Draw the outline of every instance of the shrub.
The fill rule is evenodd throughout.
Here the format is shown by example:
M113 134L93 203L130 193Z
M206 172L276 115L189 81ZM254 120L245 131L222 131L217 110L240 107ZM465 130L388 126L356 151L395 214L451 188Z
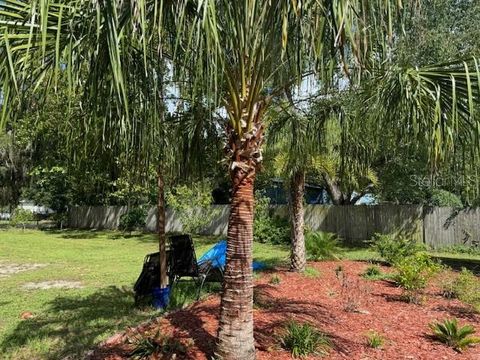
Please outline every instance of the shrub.
M399 233L395 233L391 234L374 234L373 249L378 252L383 259L390 264L394 264L401 259L415 254L425 249L424 246L418 243L413 239Z
M170 358L179 355L185 355L187 348L177 340L171 337L161 336L160 337L158 332L156 335L139 335L128 341L133 345L133 349L130 353L130 358L135 359L149 359L153 355L164 355Z
M454 280L452 292L454 296L463 302L471 306L475 311L480 311L480 280L470 271L464 268L463 268L458 277Z
M130 209L124 214L120 218L119 229L123 231L132 231L138 228L143 228L146 223L147 211L144 209L139 207Z
M395 265L396 271L397 271L394 278L398 285L404 289L404 295L409 302L419 303L420 299L419 296L421 292L427 285L429 280L439 271L440 267L437 263L432 260L428 254L421 252L407 257L397 261Z
M269 211L270 199L259 192L255 193L255 213L253 229L254 227L254 240L261 243L282 244L288 244L290 241L290 228L288 220L277 217L271 216Z
M291 321L287 323L284 333L281 337L281 344L284 349L291 351L292 356L296 358L311 355L311 354L324 355L328 352L332 345L330 340L327 335L321 332L313 326L307 323L300 324L302 323Z
M453 319L449 320L448 318L441 323L433 323L429 325L433 333L433 335L438 341L442 342L460 352L470 346L480 342L480 338L472 336L476 331L472 325L468 324L459 328L457 319Z
M10 221L10 224L14 226L21 225L23 229L24 230L28 222L34 221L35 218L33 213L30 211L26 210L22 208L17 208L13 213L12 217Z
M275 285L279 285L281 282L281 278L277 275L273 275L271 279L270 280L270 284Z
M461 200L457 195L441 189L433 189L430 198L429 205L434 206L447 207L462 208L463 204Z
M378 279L382 278L384 275L379 266L373 265L368 267L367 267L363 273L362 272L362 277L369 280Z
M375 331L369 331L366 336L367 340L367 345L370 347L375 349L380 348L384 345L385 340L383 336L377 332Z
M189 185L183 185L175 187L170 191L166 191L166 201L169 207L175 210L175 215L178 216L183 227L183 232L195 234L201 233L212 221L218 214L218 210L212 206L213 199L211 186L207 183L203 182L200 182Z
M315 261L324 260L329 260L333 259L338 260L340 251L339 244L339 239L336 234L324 232L307 232L305 240L305 245L308 258Z

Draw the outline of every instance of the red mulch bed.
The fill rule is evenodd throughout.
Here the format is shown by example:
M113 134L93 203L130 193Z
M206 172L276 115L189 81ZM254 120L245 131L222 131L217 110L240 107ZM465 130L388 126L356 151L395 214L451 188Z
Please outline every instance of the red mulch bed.
M255 334L258 360L274 360L291 359L290 353L278 347L278 335L287 320L293 319L312 323L331 337L335 346L325 359L480 359L480 344L460 354L430 338L428 324L433 321L457 317L461 324L468 322L480 330L480 316L469 312L461 302L442 298L434 286L425 292L426 298L422 306L401 301L401 289L386 281L367 281L359 276L369 264L361 262L343 261L314 263L309 265L320 271L320 276L313 278L279 269L264 273L256 281L257 298L267 305L254 309ZM154 322L128 331L128 335L120 334L110 339L95 350L93 359L116 360L128 358L129 346L126 340L131 334L146 332L155 333L159 327L162 334L173 336L188 345L188 355L176 358L208 360L212 357L218 321L219 305L219 296L212 296L204 301L197 303L186 309L169 313L165 318L159 318ZM387 340L382 349L372 349L367 346L365 335L371 329L384 335ZM340 264L347 277L350 290L343 290L335 271ZM356 298L357 311L345 311L345 306L350 303L347 299L349 294ZM272 285L268 282L275 273L282 279L280 285Z

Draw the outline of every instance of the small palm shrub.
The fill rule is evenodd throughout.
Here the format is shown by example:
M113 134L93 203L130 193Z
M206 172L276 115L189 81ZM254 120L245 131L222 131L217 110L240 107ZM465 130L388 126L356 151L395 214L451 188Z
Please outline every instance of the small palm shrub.
M310 260L318 261L321 260L338 260L340 251L339 244L339 239L336 234L324 232L307 232L305 239L305 243L307 255Z
M401 259L415 254L425 249L424 246L418 243L413 239L399 233L387 234L377 234L374 235L373 244L373 249L378 252L383 259L390 264L394 264Z
M394 278L398 285L403 288L405 297L409 302L418 303L421 301L419 296L424 288L428 285L429 280L440 270L440 266L435 262L431 258L427 253L418 253L417 254L409 256L397 261L395 265L396 271Z
M366 336L367 344L370 347L375 349L380 348L384 345L385 339L381 334L375 331L369 331Z
M123 231L128 231L130 232L136 229L144 227L146 223L147 211L142 208L139 207L135 208L129 209L127 213L123 214L120 218L119 229Z
M469 347L477 343L480 343L480 338L472 336L476 331L473 326L469 324L459 327L457 319L447 319L440 323L433 323L429 325L433 333L433 335L438 341L442 342L456 350L460 352Z
M281 345L284 349L289 350L294 358L303 357L310 355L326 355L332 346L332 344L328 336L320 331L310 324L306 323L300 323L293 321L288 322L280 339Z

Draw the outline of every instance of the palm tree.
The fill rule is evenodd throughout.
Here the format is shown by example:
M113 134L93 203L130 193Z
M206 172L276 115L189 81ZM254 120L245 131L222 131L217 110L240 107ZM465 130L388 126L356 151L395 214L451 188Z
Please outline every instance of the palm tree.
M261 163L264 128L264 114L275 94L312 71L329 79L337 60L352 80L360 78L361 70L372 61L370 55L375 45L382 45L393 36L392 19L396 18L399 2L395 0L372 2L365 0L320 2L285 0L259 1L254 0L232 1L222 0L188 1L135 0L127 1L103 0L79 0L72 2L41 0L4 0L0 6L0 52L7 55L0 58L0 82L4 96L3 115L15 116L12 111L22 87L55 82L56 75L64 66L71 77L72 88L87 73L89 97L101 115L116 114L102 117L115 129L126 144L149 137L130 137L130 131L138 124L132 119L157 116L159 69L154 66L159 55L166 51L165 43L172 39L171 53L180 87L187 85L190 94L202 101L208 99L218 106L224 106L228 116L225 151L232 187L232 198L228 234L227 261L224 280L216 354L218 358L243 360L255 358L252 307L253 290L252 273L253 208L254 204L253 190L256 173ZM107 109L101 108L99 94L112 99ZM357 67L349 68L348 56L355 56ZM138 84L141 92L129 91L130 84ZM330 63L323 62L325 52L332 54ZM45 69L55 69L47 79ZM139 84L136 76L145 80Z

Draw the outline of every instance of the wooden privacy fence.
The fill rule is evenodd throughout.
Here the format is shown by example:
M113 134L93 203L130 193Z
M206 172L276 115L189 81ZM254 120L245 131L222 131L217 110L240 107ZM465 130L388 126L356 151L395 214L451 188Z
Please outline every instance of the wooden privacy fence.
M307 205L305 209L305 222L309 229L336 233L348 243L357 244L369 239L376 233L389 233L399 230L407 232L432 248L441 248L455 245L480 246L480 209L469 209L457 210L450 208L434 208L412 205L397 205L387 204L371 206L341 206ZM73 207L69 213L69 226L73 228L102 229L117 229L121 215L127 211L127 207L113 206L109 207ZM217 205L218 215L205 230L205 234L216 235L226 235L228 223L229 207L225 205ZM182 225L173 211L167 208L167 232L182 231ZM147 218L146 231L155 231L156 225L156 208L150 208ZM288 217L288 208L284 206L275 206L271 208L273 214L280 217Z

